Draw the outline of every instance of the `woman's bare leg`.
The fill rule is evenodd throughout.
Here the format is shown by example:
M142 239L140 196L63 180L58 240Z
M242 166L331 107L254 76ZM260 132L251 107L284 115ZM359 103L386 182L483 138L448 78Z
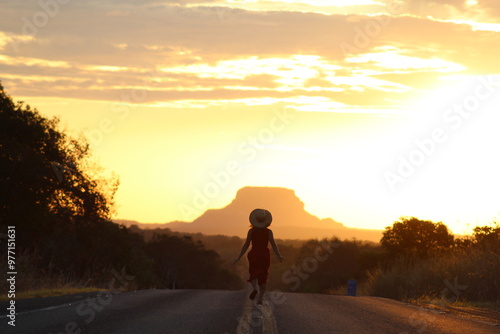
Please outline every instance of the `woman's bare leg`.
M258 282L257 278L256 278L252 280L251 283L253 287L253 290L256 291L258 290L257 286L259 285L257 284Z
M264 294L266 290L266 284L261 284L263 285L259 285L260 290L259 293L258 303L261 304L263 299Z
M253 279L251 282L253 289L253 290L249 296L250 299L253 300L254 300L258 292L257 287L257 279Z

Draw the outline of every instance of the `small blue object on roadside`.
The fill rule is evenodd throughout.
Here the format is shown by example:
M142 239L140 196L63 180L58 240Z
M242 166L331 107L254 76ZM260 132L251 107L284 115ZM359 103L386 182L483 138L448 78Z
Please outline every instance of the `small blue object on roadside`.
M351 279L353 280L348 280L347 293L348 296L356 296L357 282L358 281Z

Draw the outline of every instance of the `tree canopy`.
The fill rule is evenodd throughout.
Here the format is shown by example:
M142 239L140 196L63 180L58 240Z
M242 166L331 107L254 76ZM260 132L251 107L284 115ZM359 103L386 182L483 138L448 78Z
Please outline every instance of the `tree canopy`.
M493 226L478 226L473 229L473 236L476 243L483 246L493 246L500 247L500 225L497 221Z
M109 218L114 192L117 186L117 181L89 177L85 167L86 159L89 155L89 145L82 139L73 139L58 129L58 118L48 119L40 115L38 111L20 102L14 103L0 84L0 188L0 201L1 219L6 224L15 225L22 228L18 241L25 247L31 246L48 234L53 233L64 224L65 230L69 227L79 229Z
M418 219L414 217L402 217L391 226L386 227L381 240L381 244L389 253L396 254L414 254L420 256L426 256L430 251L434 250L445 249L453 246L454 237L449 232L447 226L440 222L436 223L431 221Z

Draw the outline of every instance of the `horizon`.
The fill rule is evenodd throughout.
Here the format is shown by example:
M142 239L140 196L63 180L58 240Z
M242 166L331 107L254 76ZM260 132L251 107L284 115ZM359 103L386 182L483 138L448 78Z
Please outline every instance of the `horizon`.
M130 224L137 223L140 225L168 225L174 223L191 224L203 217L209 211L222 211L229 207L237 198L237 193L233 200L225 206L217 208L209 208L200 215L194 218L190 221L183 221L179 220L162 222L146 222L138 220L118 217L112 219L113 223L126 221ZM394 222L399 221L403 218L412 218L409 216L401 216L383 228L365 228L351 227L341 222L334 219L334 217L318 217L308 211L304 208L304 212L320 220L330 219L335 223L341 224L343 228L350 230L371 231L378 231L383 232L386 227L391 227ZM181 231L171 227L165 226L165 228L171 228L173 232L186 233L200 233L206 235L212 235L219 234L229 236L236 235L242 238L246 237L246 230L242 229L239 234L224 234L224 231L208 233L200 226L198 230L188 231L187 230ZM303 204L299 197L297 197L293 189L278 187L254 187L248 186L238 190L238 192L246 188L260 188L262 189L266 188L287 190L292 191L298 200ZM315 237L309 235L305 237L286 237L280 239L294 239L307 240ZM472 235L473 233L472 228L470 233L455 233L447 226L451 234L458 236ZM344 239L347 237L333 234L324 235L316 235L317 238L337 236ZM378 242L379 240L372 239L374 236L370 236L368 240L365 235L360 237L365 239L359 239L362 240L366 240ZM285 225L286 223L280 221L280 225ZM286 225L289 228L294 228L294 226ZM433 221L433 223L438 223L442 221ZM324 229L329 229L327 225ZM359 235L353 237L359 238ZM418 216L414 218L420 219ZM301 232L293 232L297 234ZM332 229L333 232L336 229Z
M117 174L121 183L115 196L116 216L143 222L191 221L209 209L222 208L230 203L239 189L248 186L282 187L293 190L309 214L334 220L350 228L383 229L404 215L446 224L453 234L471 234L472 228L491 224L500 213L500 158L497 153L499 141L500 60L500 25L497 21L500 4L482 0L404 2L396 0L359 0L346 5L339 1L320 2L316 0L184 1L131 0L124 3L50 0L46 2L6 0L3 6L4 18L0 23L0 81L14 101L22 100L47 117L60 117L62 128L75 137L86 136L96 162L104 168L103 175Z

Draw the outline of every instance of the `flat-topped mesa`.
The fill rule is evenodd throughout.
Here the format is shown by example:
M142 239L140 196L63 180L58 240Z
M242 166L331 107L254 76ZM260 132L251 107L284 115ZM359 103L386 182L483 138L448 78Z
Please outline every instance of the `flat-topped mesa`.
M293 190L279 187L245 187L237 191L235 198L226 207L208 210L191 223L183 222L150 225L150 227L158 227L169 228L174 231L193 233L201 233L209 235L219 234L223 235L245 237L250 226L249 219L250 212L257 207L270 210L274 218L270 228L275 232L275 237L283 239L302 239L331 237L336 236L342 238L354 238L378 242L382 235L382 231L376 230L365 230L348 228L330 218L321 219L307 212L304 207L304 203L298 198ZM145 227L146 223L140 226Z
M250 212L256 208L263 208L271 211L273 218L272 227L286 226L290 226L305 228L325 228L329 229L334 228L344 228L343 225L331 219L320 219L304 210L304 203L298 198L293 190L285 188L271 187L245 187L238 191L234 200L224 208L209 210L192 223L199 226L203 223L206 228L209 224L232 230L234 226L240 228L248 225L248 217Z
M272 208L280 211L284 208L293 208L294 211L304 211L304 204L296 195L294 190L285 188L273 187L245 187L238 190L235 198L230 205L236 205L240 207L250 206L253 205L257 207L269 208L270 211Z

